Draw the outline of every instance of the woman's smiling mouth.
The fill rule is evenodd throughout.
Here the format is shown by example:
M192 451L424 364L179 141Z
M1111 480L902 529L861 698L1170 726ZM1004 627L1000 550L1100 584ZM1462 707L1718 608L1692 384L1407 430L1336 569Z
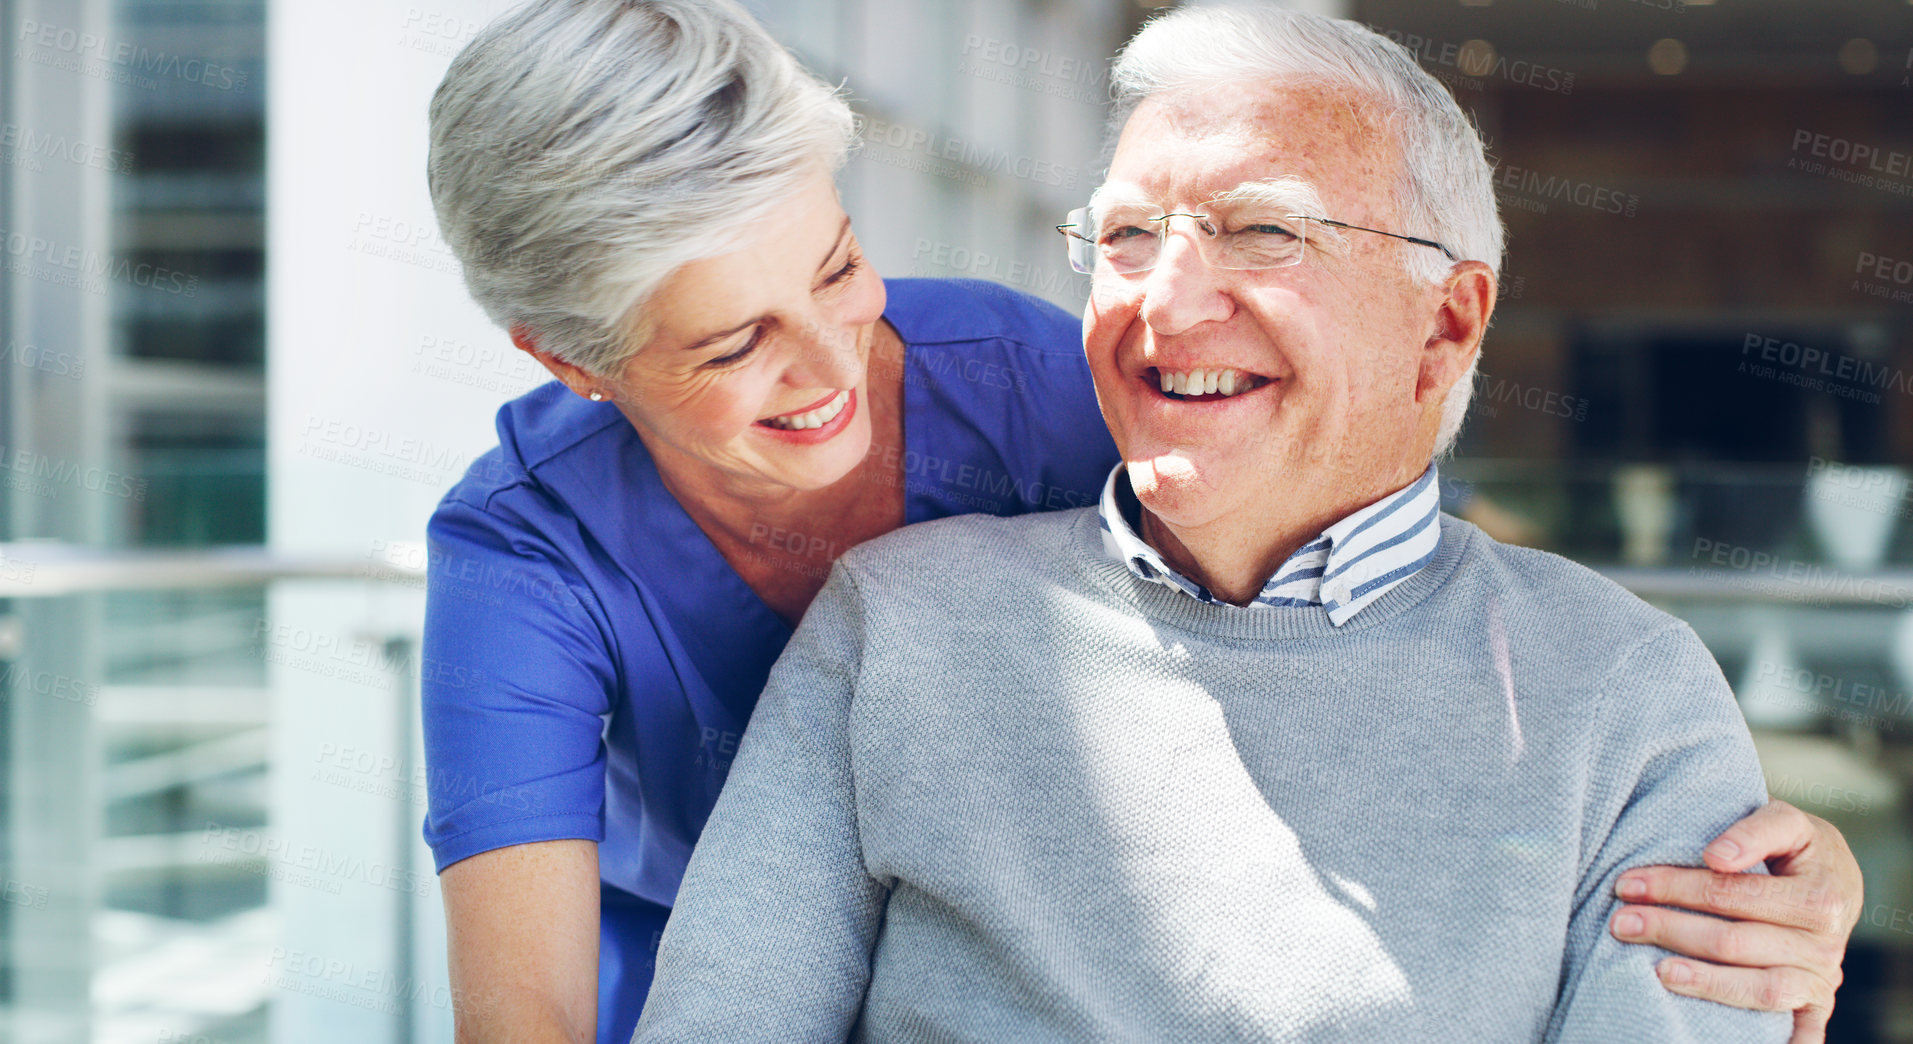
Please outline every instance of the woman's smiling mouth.
M847 389L835 393L821 402L799 411L762 419L755 423L780 430L804 430L820 428L836 418L848 404L851 392Z

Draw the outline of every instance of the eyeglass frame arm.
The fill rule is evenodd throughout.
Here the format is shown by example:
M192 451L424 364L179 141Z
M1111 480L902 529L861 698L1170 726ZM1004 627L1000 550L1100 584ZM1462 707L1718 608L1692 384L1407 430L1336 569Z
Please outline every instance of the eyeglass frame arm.
M1374 233L1438 249L1452 262L1458 263L1461 259L1451 250L1440 242L1350 224L1330 219L1300 214L1289 214L1287 218L1311 221L1339 228ZM1076 224L1059 224L1054 227L1058 232L1093 244L1094 241L1076 231ZM1200 219L1201 215L1171 213L1150 220L1163 220L1176 216L1187 216Z

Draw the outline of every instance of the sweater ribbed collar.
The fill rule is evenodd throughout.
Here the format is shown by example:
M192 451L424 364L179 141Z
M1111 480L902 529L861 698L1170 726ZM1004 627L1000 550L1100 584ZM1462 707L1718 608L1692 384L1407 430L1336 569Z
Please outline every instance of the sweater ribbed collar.
M1069 528L1066 553L1076 567L1091 583L1146 617L1187 631L1216 637L1261 640L1307 639L1349 634L1385 624L1401 614L1412 611L1448 580L1478 534L1475 526L1445 514L1439 515L1439 542L1427 564L1366 606L1359 616L1338 627L1319 606L1259 606L1251 610L1227 604L1206 604L1170 587L1136 576L1125 563L1110 556L1105 550L1099 511L1083 510Z

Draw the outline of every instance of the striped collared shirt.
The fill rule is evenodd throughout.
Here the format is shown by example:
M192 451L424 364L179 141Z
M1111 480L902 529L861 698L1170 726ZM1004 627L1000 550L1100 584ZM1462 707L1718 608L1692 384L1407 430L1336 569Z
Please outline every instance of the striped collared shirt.
M1439 490L1436 466L1431 463L1417 481L1338 521L1294 553L1278 568L1248 607L1323 606L1332 624L1341 626L1389 590L1418 572L1434 555L1439 538ZM1106 482L1099 508L1105 551L1123 562L1138 578L1170 586L1208 604L1224 604L1203 586L1174 570L1136 533L1123 506L1136 504L1123 464L1116 465Z

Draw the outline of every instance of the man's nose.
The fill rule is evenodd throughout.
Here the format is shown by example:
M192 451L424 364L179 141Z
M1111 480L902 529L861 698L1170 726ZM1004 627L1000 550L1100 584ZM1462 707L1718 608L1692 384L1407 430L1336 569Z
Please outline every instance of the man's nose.
M1166 228L1156 263L1145 275L1141 316L1154 332L1166 335L1180 334L1204 322L1225 320L1233 313L1234 305L1223 289L1219 272L1211 267L1203 257L1197 240L1204 232L1194 226L1185 228Z

